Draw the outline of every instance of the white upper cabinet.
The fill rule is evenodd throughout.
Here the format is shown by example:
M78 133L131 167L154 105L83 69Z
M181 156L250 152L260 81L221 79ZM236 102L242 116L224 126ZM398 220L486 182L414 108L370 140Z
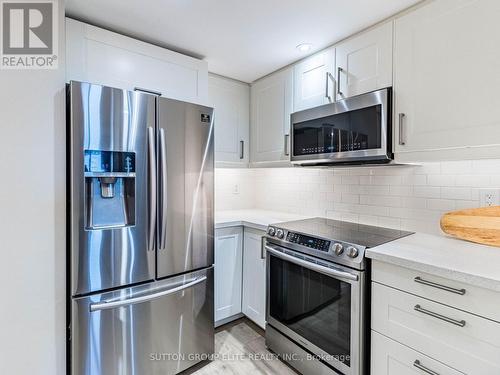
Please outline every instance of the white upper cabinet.
M209 99L210 106L215 107L215 114L214 118L215 128L215 154L216 166L221 167L247 167L249 159L249 133L250 89L249 85L232 80L219 76L210 74L208 83Z
M290 127L290 116L292 112L293 104L293 68L288 68L277 72L254 83L251 87L251 158L252 166L275 165L279 164L286 165L289 159L290 149L289 135Z
M393 39L393 22L387 22L368 31L347 40L341 43L336 46L336 61L335 78L337 82L337 100L338 100L387 87L392 86L392 75L393 71L392 67Z
M500 0L441 0L429 3L397 19L395 24L394 77L394 119L396 160L405 161L482 158L487 157L498 157L500 149L500 108L498 97L500 90L500 71L498 63L500 59Z
M244 235L243 275L243 289L242 310L245 315L261 327L265 329L266 302L266 262L262 246L262 238L265 234L265 232L244 228Z
M207 91L208 67L206 62L115 33L74 20L66 18L66 79L82 81L130 90L140 88L157 92L166 97L203 104L207 104Z
M294 108L294 112L314 107L335 101L334 86L335 48L330 48L302 61L294 66L294 98L293 102Z

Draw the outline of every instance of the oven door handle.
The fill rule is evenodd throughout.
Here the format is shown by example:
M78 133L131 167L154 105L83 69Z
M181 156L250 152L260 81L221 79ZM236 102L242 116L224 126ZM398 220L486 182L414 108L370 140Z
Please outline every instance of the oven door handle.
M305 268L330 276L341 279L344 279L352 281L358 281L359 277L357 275L347 272L342 271L312 263L284 253L280 251L276 250L269 246L265 245L266 250L271 254L279 258L304 267Z

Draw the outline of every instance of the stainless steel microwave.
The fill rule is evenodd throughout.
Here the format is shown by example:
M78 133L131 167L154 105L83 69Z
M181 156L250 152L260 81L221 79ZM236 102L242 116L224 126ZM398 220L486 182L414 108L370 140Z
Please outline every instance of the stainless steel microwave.
M352 164L375 163L387 163L393 160L392 148L391 103L391 88L386 88L295 113L291 117L291 163L301 165L314 165L343 163Z

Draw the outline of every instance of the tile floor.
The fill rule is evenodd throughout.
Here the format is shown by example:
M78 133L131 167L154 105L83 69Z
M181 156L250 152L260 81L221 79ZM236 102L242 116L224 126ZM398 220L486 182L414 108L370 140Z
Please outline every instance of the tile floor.
M223 326L216 330L215 341L215 353L217 358L213 361L199 368L190 374L197 375L245 375L250 374L283 375L298 375L295 371L281 361L265 347L264 331L251 322L246 319L240 319L236 321Z

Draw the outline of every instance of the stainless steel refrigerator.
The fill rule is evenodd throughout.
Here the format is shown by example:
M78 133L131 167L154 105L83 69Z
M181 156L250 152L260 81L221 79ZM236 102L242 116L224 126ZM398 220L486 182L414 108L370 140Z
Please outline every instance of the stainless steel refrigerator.
M213 109L136 91L132 92L80 82L71 82L68 86L68 230L69 234L68 255L68 365L73 375L126 375L175 374L204 359L214 351L213 274L214 199L213 194Z

